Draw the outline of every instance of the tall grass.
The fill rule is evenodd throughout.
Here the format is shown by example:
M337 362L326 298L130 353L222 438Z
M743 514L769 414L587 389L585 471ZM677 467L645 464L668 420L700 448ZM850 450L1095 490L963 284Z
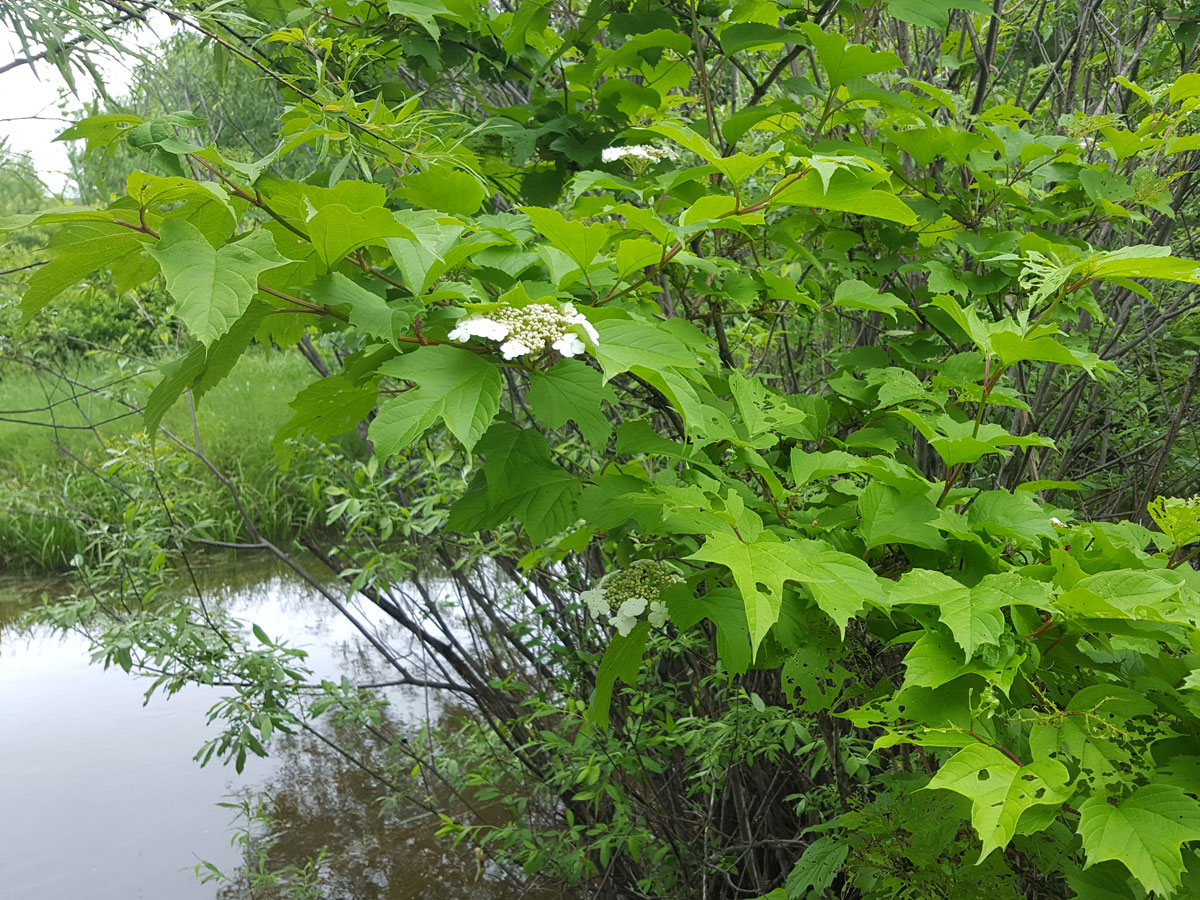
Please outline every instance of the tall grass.
M249 537L228 491L197 458L160 437L152 447L139 415L131 415L116 397L141 404L159 376L153 367L114 369L95 359L78 361L63 378L13 363L0 363L0 572L46 572L66 569L77 554L98 553L104 538L148 517L190 538L240 543ZM163 425L189 442L198 434L205 455L237 485L259 531L273 540L284 540L317 527L323 519L324 502L321 487L334 461L321 453L298 453L286 464L271 451L269 438L289 417L288 400L313 377L307 363L296 354L260 352L245 355L225 380L206 395L196 409L195 429L186 398L169 411ZM77 385L106 386L103 392L89 393Z

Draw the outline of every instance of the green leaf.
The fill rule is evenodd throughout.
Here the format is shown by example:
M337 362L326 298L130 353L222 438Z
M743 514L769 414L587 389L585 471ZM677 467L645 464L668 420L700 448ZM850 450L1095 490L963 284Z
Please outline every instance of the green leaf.
M849 845L838 841L827 835L808 846L789 874L785 884L786 900L802 900L809 896L809 891L815 891L817 896L821 896L832 885L848 854Z
M319 440L327 440L356 428L359 423L365 421L375 406L378 397L377 378L372 377L362 383L345 371L316 380L300 391L289 403L294 415L279 429L274 438L276 449L282 451L288 440L304 436L311 436Z
M660 599L667 604L671 620L681 631L691 628L702 619L708 618L716 628L717 653L727 671L734 675L744 674L749 668L751 661L751 649L744 602L740 593L734 589L714 588L698 598L694 596L691 588L685 584L668 585L660 593Z
M1153 767L1153 761L1147 758L1146 743L1140 736L1153 731L1149 719L1157 713L1156 706L1144 696L1124 686L1093 684L1078 691L1064 708L1064 715L1036 720L1029 737L1031 751L1038 756L1058 755L1065 748L1074 759L1082 776L1088 780L1093 790L1118 789L1139 773Z
M37 270L29 279L21 304L22 322L28 322L42 309L65 290L91 274L103 269L117 269L134 265L144 245L150 238L123 226L100 221L70 223L59 229L50 242L49 249L54 255L54 259Z
M468 216L473 215L478 211L486 196L486 191L477 178L469 173L443 165L435 165L421 172L410 173L404 177L402 185L395 193L411 203L418 209L434 209L453 214Z
M397 213L397 219L412 233L410 238L389 238L384 241L400 269L405 286L416 296L424 295L441 275L476 250L483 250L487 245L472 246L459 240L465 229L463 224L428 210L413 210Z
M1115 806L1100 793L1091 797L1080 807L1079 833L1082 839L1088 866L1107 860L1114 860L1124 864L1146 890L1162 897L1169 896L1180 883L1184 865L1181 850L1181 843L1200 840L1200 802L1176 786L1143 785Z
M642 661L644 650L651 628L648 622L643 621L637 623L628 635L614 634L596 673L596 687L586 714L587 721L606 729L609 723L612 693L618 678L630 685L635 685Z
M980 647L998 644L1005 623L1000 610L1010 601L1005 594L987 587L972 589L942 573L923 569L913 569L903 575L890 591L890 603L895 604L909 604L935 607L942 622L948 627L956 642L963 650L967 660L971 659Z
M143 417L145 427L153 439L164 416L169 409L200 375L204 368L206 356L206 347L198 343L186 354L159 366L163 376L151 392L144 406Z
M601 373L577 359L563 359L547 372L533 372L527 399L535 417L546 427L554 429L560 428L569 420L574 421L587 441L597 448L605 448L613 427L604 414L601 403L614 403L617 397L610 387L602 384Z
M1200 539L1200 499L1194 498L1188 499L1159 497L1147 504L1147 509L1155 523L1170 540L1175 547L1183 547Z
M781 671L781 687L786 698L808 715L832 708L839 700L846 685L853 682L855 676L840 663L844 656L844 644L839 633L829 628L825 622L805 621L791 657L785 661Z
M649 266L658 265L665 257L667 250L663 245L643 238L634 238L618 242L615 254L615 260L618 273L622 279L627 279L636 274L640 274L643 269Z
M883 313L895 321L899 312L914 315L907 305L896 295L887 292L881 293L864 282L857 280L849 280L839 283L835 291L834 305L843 308L859 309Z
M381 206L359 210L337 203L331 203L322 207L308 219L306 225L307 231L318 254L327 267L332 267L353 251L367 245L384 245L385 239L399 237L414 238L412 231L398 222L391 211Z
M940 510L925 496L911 492L905 493L873 479L858 498L861 517L859 529L868 548L894 543L908 544L935 550L945 549L946 543L938 530L932 523L940 517Z
M198 343L184 356L162 365L163 377L151 392L144 407L144 424L153 441L163 416L185 391L192 390L197 401L229 373L251 343L258 328L270 311L270 307L260 301L252 301L244 314L225 334L208 347Z
M212 182L199 182L188 178L156 176L135 170L126 180L126 191L144 209L169 208L172 218L184 219L197 227L214 246L228 241L235 229L237 216L224 189Z
M1169 102L1173 104L1196 97L1200 97L1200 73L1189 72L1179 75L1171 86L1169 93Z
M17 214L0 217L0 232L8 232L23 229L33 225L41 225L91 221L112 223L114 218L110 211L81 206L60 206L46 209L31 213Z
M1151 245L1135 245L1118 250L1099 253L1078 264L1075 269L1098 279L1109 280L1121 278L1151 278L1200 284L1200 261L1169 256L1170 248Z
M789 205L839 211L893 221L903 225L913 225L918 221L915 213L892 192L876 189L882 178L875 173L867 173L840 169L833 174L827 189L822 184L821 180L810 173L782 190L772 198L772 205Z
M449 17L454 15L441 0L387 0L387 9L389 13L411 19L421 25L435 42L440 40L441 32L440 26L436 20L438 16Z
M1073 792L1068 771L1061 763L1051 759L1039 760L1020 767L999 750L983 744L972 744L957 752L936 774L926 788L954 791L970 799L972 804L971 823L982 840L981 863L993 850L1005 847L1011 841L1021 814L1030 808L1041 805L1059 806L1071 797Z
M991 347L1005 367L1017 362L1030 360L1054 362L1070 366L1078 366L1084 368L1089 374L1098 367L1112 368L1108 364L1103 364L1099 356L1093 353L1076 351L1066 346L1051 336L1028 338L1009 330L998 330L991 335L990 340Z
M499 408L504 379L496 365L467 350L444 345L424 346L382 365L379 370L386 376L414 382L417 388L401 394L383 405L369 430L380 460L384 460L400 452L440 418L468 451L472 450L491 424Z
M728 55L749 49L778 45L784 43L796 43L797 33L771 25L754 22L736 22L723 27L719 33L720 45L724 54Z
M1130 876L1117 864L1110 861L1091 867L1086 871L1075 869L1067 874L1068 885L1074 893L1073 900L1146 900L1146 893L1138 888L1135 893Z
M611 318L594 322L600 336L595 354L603 369L605 382L636 365L658 370L669 367L692 368L699 366L698 353L684 345L680 338L651 322L632 319Z
M245 312L257 290L258 277L261 272L288 263L279 255L269 232L258 230L217 250L212 247L197 228L186 221L171 219L162 222L160 241L147 250L160 263L169 293L177 302L176 313L196 338L207 346L224 334Z
M718 532L709 535L702 547L688 558L716 563L729 569L744 601L753 650L755 654L767 632L778 619L783 598L783 584L789 581L807 586L817 603L844 632L845 625L862 607L864 599L882 605L884 596L877 577L863 561L816 541L796 540L785 542L765 540L746 542L731 534Z
M331 276L322 277L307 288L308 293L320 304L346 311L351 325L366 335L398 345L398 338L407 334L420 308L412 304L392 305L382 297L359 285L340 273L336 273Z
M892 52L874 52L862 44L850 44L842 34L824 32L816 23L806 22L800 25L815 51L832 85L841 85L853 79L875 73L893 70L902 66L904 62Z
M931 27L943 32L949 27L949 10L960 9L976 14L993 15L992 9L980 0L888 0L887 7L892 16L903 21L922 27Z
M927 627L925 631L913 644L903 660L906 668L904 688L938 688L964 676L975 675L996 686L1007 696L1024 656L1014 652L1011 643L1006 647L1002 645L999 652L990 653L980 658L964 661L954 641L946 636L939 627Z
M124 135L131 129L143 122L139 116L124 114L102 114L85 118L64 130L56 137L55 141L85 140L85 157L90 156L99 150L107 151L116 140Z
M1021 545L1037 545L1042 537L1054 537L1056 533L1049 516L1035 499L1027 493L1012 494L1006 491L984 491L976 497L967 513L967 520L973 531L983 532L1005 541L1011 540Z
M707 537L703 546L688 558L719 564L729 569L742 596L751 638L752 652L755 656L766 633L778 619L783 595L783 585L785 581L801 582L809 572L805 557L791 544L775 541L747 543L730 534L714 533Z
M469 504L460 512L457 504L453 511L448 525L455 529L474 530L479 526L471 519L497 524L511 517L519 519L533 542L537 545L570 526L575 519L575 509L580 490L579 482L553 461L547 441L538 431L497 423L484 436L475 449L486 458L483 469L485 491L482 497L475 497L478 509L471 509Z
M597 255L604 247L610 235L609 227L601 224L586 225L580 222L567 220L555 210L532 206L520 208L528 217L536 230L547 238L551 245L564 252L580 269L587 270Z
M644 130L667 137L694 153L701 159L709 163L714 163L721 158L721 154L709 141L696 131L692 129L673 122L663 122L649 126Z

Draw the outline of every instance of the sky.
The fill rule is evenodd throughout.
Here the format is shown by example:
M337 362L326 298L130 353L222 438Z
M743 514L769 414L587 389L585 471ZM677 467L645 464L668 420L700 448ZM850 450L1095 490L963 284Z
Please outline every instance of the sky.
M32 158L41 176L52 191L60 192L66 187L68 163L65 143L55 143L53 138L81 116L82 101L94 99L96 90L87 72L76 75L77 96L72 94L57 68L44 61L10 70L0 75L0 139L9 149L27 154ZM110 95L119 96L127 90L136 60L104 58L99 65ZM151 45L169 34L170 25L164 21L141 27L127 42L142 48ZM0 67L24 55L15 35L4 23L0 23Z

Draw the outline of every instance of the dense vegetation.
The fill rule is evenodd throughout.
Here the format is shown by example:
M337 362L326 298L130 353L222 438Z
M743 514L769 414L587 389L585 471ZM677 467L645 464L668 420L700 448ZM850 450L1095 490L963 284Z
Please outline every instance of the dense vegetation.
M92 634L102 659L151 676L168 693L193 680L232 686L204 760L267 752L273 732L309 731L379 776L381 795L440 810L445 837L475 845L494 876L594 897L1128 898L1200 896L1200 500L1196 247L1200 12L1179 3L911 0L870 3L416 0L192 4L82 0L3 13L65 69L153 10L181 27L170 52L200 72L193 85L171 63L144 68L142 91L75 124L62 137L79 143L80 203L0 221L37 264L25 271L12 357L45 368L53 349L22 346L55 309L88 331L81 283L132 318L130 293L157 297L165 355L151 390L107 380L97 396L142 415L134 454L103 438L104 467L129 502L99 509L76 564L90 589L44 615ZM419 652L373 642L403 683L456 693L478 714L451 734L389 732L374 694L348 682L307 692L302 655L168 587L194 550L218 544L278 554L354 619L347 595L365 597L405 628ZM246 427L218 393L241 380L261 404L280 348L295 348L311 368L278 428ZM273 455L283 503L305 491L322 512L274 519L255 493L272 470ZM205 443L204 416L259 458L251 477ZM158 478L171 465L205 477L206 489ZM321 891L312 867L296 891Z

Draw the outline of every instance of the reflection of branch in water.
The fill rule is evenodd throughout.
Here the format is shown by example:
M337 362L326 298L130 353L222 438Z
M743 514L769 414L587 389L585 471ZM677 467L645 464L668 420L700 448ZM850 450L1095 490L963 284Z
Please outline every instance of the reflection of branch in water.
M419 898L461 898L471 900L509 900L521 892L494 867L481 866L475 852L465 844L456 847L434 836L438 824L435 809L453 814L455 804L446 794L425 797L381 796L381 780L392 780L359 761L350 761L348 749L336 754L325 751L325 743L296 737L279 742L275 749L280 768L263 789L272 798L272 830L262 838L270 845L271 868L302 867L326 848L318 880L321 898L353 898L357 900L415 900ZM252 900L244 879L220 889L217 900ZM363 748L377 753L386 749L378 740ZM257 891L253 900L275 900L275 896ZM257 862L256 848L247 848L248 863ZM532 900L549 896L530 891L521 895Z

